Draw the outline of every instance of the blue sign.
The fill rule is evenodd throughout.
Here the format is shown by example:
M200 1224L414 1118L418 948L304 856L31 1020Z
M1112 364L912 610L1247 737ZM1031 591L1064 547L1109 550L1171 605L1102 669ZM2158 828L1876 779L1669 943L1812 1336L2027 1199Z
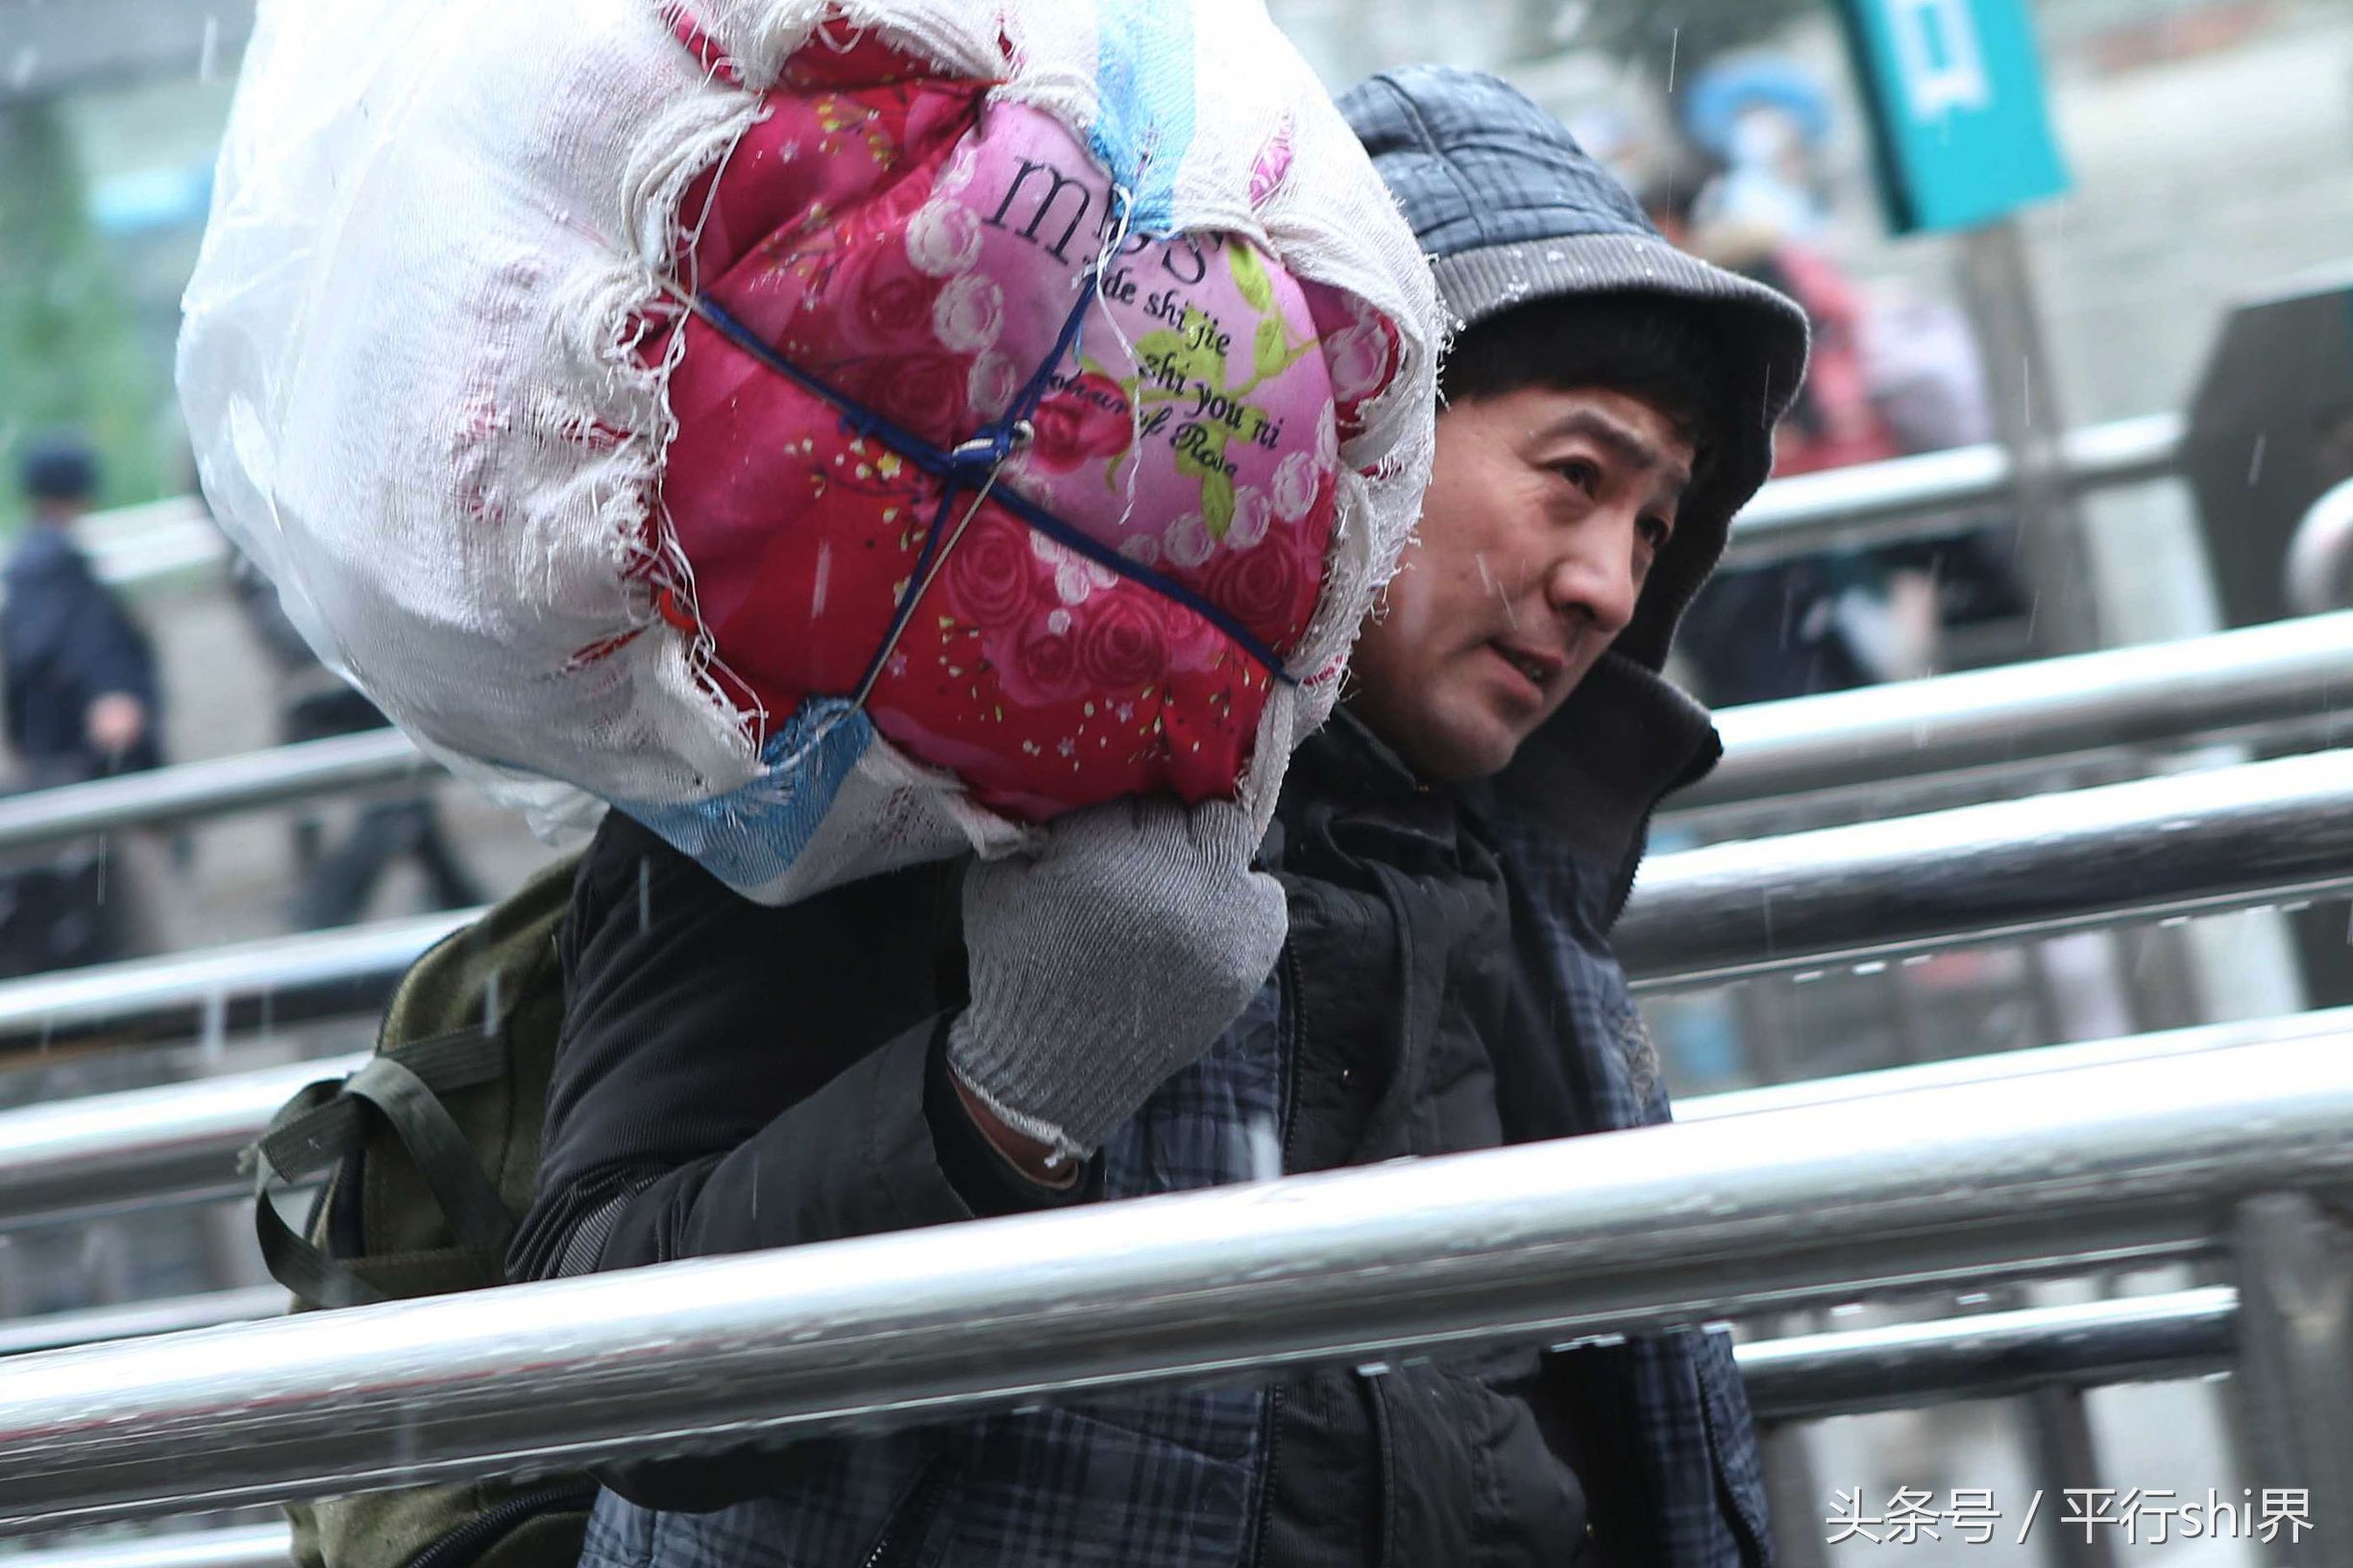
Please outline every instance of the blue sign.
M1893 227L1903 233L1971 227L1995 221L2025 204L2064 192L2070 184L2050 123L2041 64L2025 0L1837 0L1874 122L1884 192Z

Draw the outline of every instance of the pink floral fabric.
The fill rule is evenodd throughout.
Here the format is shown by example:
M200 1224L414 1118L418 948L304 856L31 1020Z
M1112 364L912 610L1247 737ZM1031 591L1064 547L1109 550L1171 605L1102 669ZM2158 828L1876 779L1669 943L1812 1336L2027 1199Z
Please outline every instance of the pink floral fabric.
M1063 123L868 38L845 52L814 46L796 58L750 135L684 199L687 213L707 212L681 272L787 360L926 443L951 449L1002 417L1049 360L1092 263L1103 260L1076 349L1051 365L1030 440L996 481L1116 554L1121 570L1088 558L990 500L959 536L881 671L867 706L878 730L911 755L957 772L984 804L1030 820L1129 793L1170 791L1190 801L1233 795L1274 676L1231 637L1146 576L1199 594L1279 655L1295 646L1316 609L1334 521L1341 439L1399 368L1392 325L1346 295L1292 277L1253 242L1233 234L1123 235L1107 177ZM908 593L942 491L882 434L854 434L838 407L776 374L700 318L656 310L642 350L650 361L686 334L669 392L676 425L659 498L679 570L659 583L667 614L712 636L718 670L747 706L779 723L807 698L853 693ZM1261 154L1252 192L1262 201L1288 174L1287 136Z

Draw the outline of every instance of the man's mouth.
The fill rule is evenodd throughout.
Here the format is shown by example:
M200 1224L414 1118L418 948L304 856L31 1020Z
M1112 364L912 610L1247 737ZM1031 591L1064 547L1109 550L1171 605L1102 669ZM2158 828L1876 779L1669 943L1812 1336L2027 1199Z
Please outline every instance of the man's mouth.
M1559 655L1538 651L1499 642L1489 645L1502 659L1540 691L1546 688L1559 672L1565 662Z

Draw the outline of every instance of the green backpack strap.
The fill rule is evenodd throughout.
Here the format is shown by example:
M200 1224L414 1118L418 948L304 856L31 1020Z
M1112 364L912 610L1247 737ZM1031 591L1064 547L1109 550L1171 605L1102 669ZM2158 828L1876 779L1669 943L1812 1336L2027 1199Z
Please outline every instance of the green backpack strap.
M577 860L551 863L509 896L421 955L395 988L382 1015L376 1056L348 1077L310 1084L290 1100L247 1154L257 1179L255 1224L270 1272L297 1295L296 1308L337 1308L495 1286L512 1230L534 1193L548 1090L559 1043L564 1002L561 933L572 896ZM596 1483L577 1475L551 1480L431 1482L287 1506L298 1568L575 1568ZM325 1194L299 1231L277 1211L289 1184L314 1185L324 1176Z
M282 1108L251 1152L256 1174L257 1238L272 1276L311 1306L327 1308L370 1304L388 1298L356 1271L286 1225L272 1198L273 1187L293 1185L340 1164L364 1146L371 1107L392 1129L427 1184L459 1245L495 1256L503 1252L516 1221L440 1096L505 1073L509 1050L502 1033L469 1032L389 1048L345 1078L309 1084Z

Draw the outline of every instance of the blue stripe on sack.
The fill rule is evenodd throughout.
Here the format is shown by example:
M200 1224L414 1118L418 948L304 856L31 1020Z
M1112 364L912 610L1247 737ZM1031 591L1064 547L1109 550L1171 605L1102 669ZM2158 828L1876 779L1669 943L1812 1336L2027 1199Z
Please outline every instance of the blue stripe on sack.
M712 327L758 362L843 410L846 428L862 436L877 438L926 474L948 480L947 499L953 499L958 484L977 488L986 473L968 472L958 453L944 452L853 401L790 361L715 301L698 295L694 309ZM1008 486L993 493L991 501L1052 539L1118 576L1135 580L1203 617L1284 685L1299 684L1278 654L1229 612L1190 588L1119 553ZM1084 312L1075 310L1052 357L1045 361L1017 408L1033 407L1050 371L1066 355ZM1007 434L1011 412L973 439L992 448ZM987 463L1002 458L1003 450L997 448ZM932 526L935 539L945 512Z
M1174 208L1175 183L1195 134L1194 41L1190 0L1097 0L1099 113L1089 136L1091 151L1118 184L1133 192L1132 222L1136 232L1164 236L1178 229Z
M618 808L740 892L758 889L780 879L806 848L853 768L875 738L870 719L840 698L811 698L803 703L763 747L760 775L724 795L684 803L614 802Z

